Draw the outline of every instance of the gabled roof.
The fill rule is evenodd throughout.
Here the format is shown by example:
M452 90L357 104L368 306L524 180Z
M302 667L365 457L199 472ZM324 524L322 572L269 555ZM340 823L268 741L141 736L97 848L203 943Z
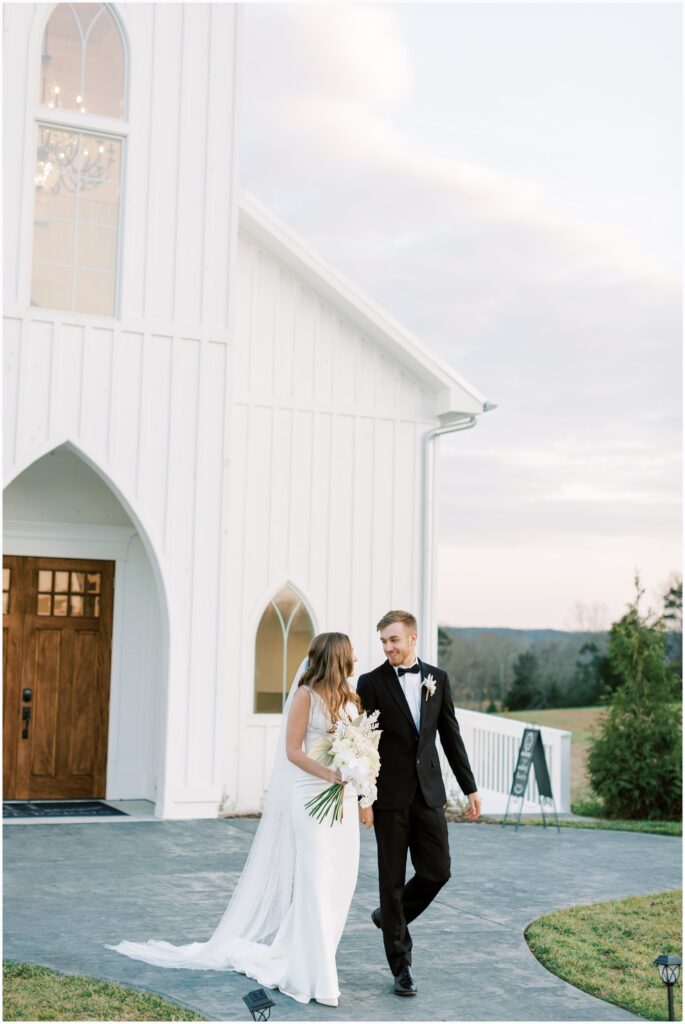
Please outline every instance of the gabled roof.
M332 268L314 252L288 227L252 196L243 191L239 202L239 227L275 255L300 278L354 324L362 334L376 343L420 382L422 386L436 397L435 416L457 418L481 413L492 407L482 394L364 294L346 277Z

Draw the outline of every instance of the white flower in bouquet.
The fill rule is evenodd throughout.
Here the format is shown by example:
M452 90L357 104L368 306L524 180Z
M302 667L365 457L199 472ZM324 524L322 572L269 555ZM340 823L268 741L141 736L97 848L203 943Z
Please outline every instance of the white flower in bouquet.
M331 814L331 825L343 819L343 805L344 785L348 783L361 799L361 807L370 807L377 797L376 782L380 768L378 745L382 731L378 727L378 710L369 715L364 712L353 720L342 710L331 737L320 737L308 752L308 756L321 763L339 770L343 780L343 785L335 783L305 805L311 815L322 823Z

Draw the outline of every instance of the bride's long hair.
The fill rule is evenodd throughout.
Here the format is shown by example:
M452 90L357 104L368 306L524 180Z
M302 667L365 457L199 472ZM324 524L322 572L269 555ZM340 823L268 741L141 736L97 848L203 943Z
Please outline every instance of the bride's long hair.
M337 721L348 700L354 702L360 714L363 709L360 698L348 684L348 679L354 673L354 658L351 642L347 635L335 632L317 634L311 643L308 653L308 665L299 682L299 686L308 685L319 694L326 703L333 723Z

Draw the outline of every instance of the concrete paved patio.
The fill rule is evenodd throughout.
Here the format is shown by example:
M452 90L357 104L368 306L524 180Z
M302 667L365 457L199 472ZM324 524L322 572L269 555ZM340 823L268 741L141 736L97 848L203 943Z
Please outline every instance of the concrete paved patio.
M453 877L423 917L412 925L417 998L401 999L394 995L379 933L370 922L369 912L377 903L376 849L373 834L362 831L359 882L337 958L341 996L339 1008L297 1004L275 991L272 1021L429 1020L635 1020L618 1008L580 992L549 973L531 956L522 934L527 924L542 914L568 906L681 887L681 840L635 833L572 829L550 830L467 823L449 825ZM160 969L130 960L105 948L105 943L161 937L175 943L207 939L222 913L248 852L257 821L249 818L190 822L122 821L81 824L13 824L4 831L5 871L4 958L41 964L66 973L104 978L158 993L217 1021L250 1020L241 998L257 984L236 973Z

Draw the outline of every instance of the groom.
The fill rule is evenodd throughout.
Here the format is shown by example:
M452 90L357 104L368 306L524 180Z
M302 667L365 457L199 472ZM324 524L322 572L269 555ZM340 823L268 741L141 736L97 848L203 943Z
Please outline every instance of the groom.
M412 974L412 942L407 925L424 911L451 876L447 825L444 810L446 796L435 740L438 733L446 758L468 800L467 816L474 821L480 815L480 800L455 715L447 674L443 670L419 661L416 656L417 621L409 612L394 610L384 615L377 626L387 660L381 666L359 677L356 690L366 711L380 710L379 724L382 731L379 747L381 765L377 783L378 797L372 808L359 809L360 820L368 827L374 826L378 851L380 906L371 916L375 926L382 928L386 955L393 975L396 995L414 996L418 990ZM409 850L416 874L405 884L406 858Z

